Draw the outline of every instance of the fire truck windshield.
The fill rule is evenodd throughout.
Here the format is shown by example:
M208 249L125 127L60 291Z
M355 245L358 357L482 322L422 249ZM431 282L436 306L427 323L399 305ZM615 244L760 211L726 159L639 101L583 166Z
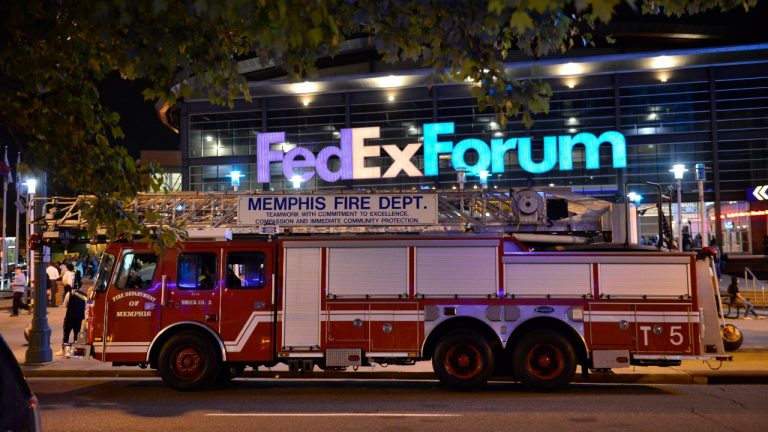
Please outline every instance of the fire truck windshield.
M115 261L115 256L109 253L105 252L102 256L97 275L95 285L94 283L95 290L101 292L106 291L113 265Z

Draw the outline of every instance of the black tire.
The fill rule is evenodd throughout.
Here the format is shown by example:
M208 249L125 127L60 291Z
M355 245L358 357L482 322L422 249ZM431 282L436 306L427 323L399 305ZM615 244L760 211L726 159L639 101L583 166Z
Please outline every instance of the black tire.
M720 327L721 338L722 338L725 351L735 351L739 349L743 343L744 339L743 334L735 325L731 324L725 324Z
M433 369L442 383L459 390L468 390L478 388L486 383L494 371L494 357L488 341L480 335L471 331L459 331L445 336L438 344L433 357Z
M548 330L538 330L525 335L514 348L513 359L513 368L516 376L529 390L550 391L562 388L568 385L574 376L576 368L576 356L573 348L566 338L554 331Z
M173 388L182 391L199 390L207 387L212 384L219 372L219 360L214 349L206 339L195 333L186 332L175 335L167 341L160 352L158 368L159 373L164 382Z

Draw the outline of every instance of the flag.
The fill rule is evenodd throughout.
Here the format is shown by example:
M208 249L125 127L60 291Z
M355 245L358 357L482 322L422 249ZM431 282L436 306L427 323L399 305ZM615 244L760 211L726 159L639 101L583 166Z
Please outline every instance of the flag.
M4 158L3 162L0 165L0 173L2 174L4 182L7 184L13 182L12 171L8 160L7 153L7 147L5 147Z

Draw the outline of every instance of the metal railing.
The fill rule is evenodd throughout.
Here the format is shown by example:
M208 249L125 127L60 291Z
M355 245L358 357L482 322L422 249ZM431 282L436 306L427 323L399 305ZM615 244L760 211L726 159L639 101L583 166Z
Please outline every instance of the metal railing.
M753 305L757 307L763 307L768 306L768 298L766 297L765 286L755 275L749 268L745 267L744 271L745 285L744 289L745 297L748 297Z

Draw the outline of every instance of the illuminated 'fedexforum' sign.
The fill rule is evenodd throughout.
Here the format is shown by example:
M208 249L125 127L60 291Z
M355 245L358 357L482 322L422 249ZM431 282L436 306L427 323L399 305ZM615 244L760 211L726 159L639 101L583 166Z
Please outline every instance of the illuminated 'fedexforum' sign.
M302 181L309 181L315 174L327 182L342 180L394 178L401 172L410 177L438 176L438 159L441 154L450 154L453 168L466 170L469 175L478 175L484 171L496 174L505 172L504 158L506 153L515 150L520 167L529 173L545 173L559 165L559 171L573 170L573 151L576 146L584 146L585 169L600 169L599 147L603 144L610 144L612 152L612 168L626 168L626 140L621 133L614 131L603 132L599 137L587 132L574 135L544 136L543 141L543 156L541 161L533 161L532 138L493 138L490 143L478 138L467 138L455 143L440 136L454 134L454 122L423 124L424 135L423 139L424 173L412 162L412 158L422 146L421 142L408 144L402 149L396 145L365 145L365 139L380 138L380 127L372 127L340 129L340 146L327 146L315 154L305 148L297 147L287 151L269 149L272 144L285 142L285 132L261 133L257 134L257 182L270 183L270 163L281 162L283 174L288 180L297 175L296 169L302 169ZM381 157L381 149L393 160L383 174L380 166L366 166L366 158ZM472 165L467 164L465 154L471 150L477 153L477 161ZM339 168L333 172L329 167L329 161L334 157L339 159Z

